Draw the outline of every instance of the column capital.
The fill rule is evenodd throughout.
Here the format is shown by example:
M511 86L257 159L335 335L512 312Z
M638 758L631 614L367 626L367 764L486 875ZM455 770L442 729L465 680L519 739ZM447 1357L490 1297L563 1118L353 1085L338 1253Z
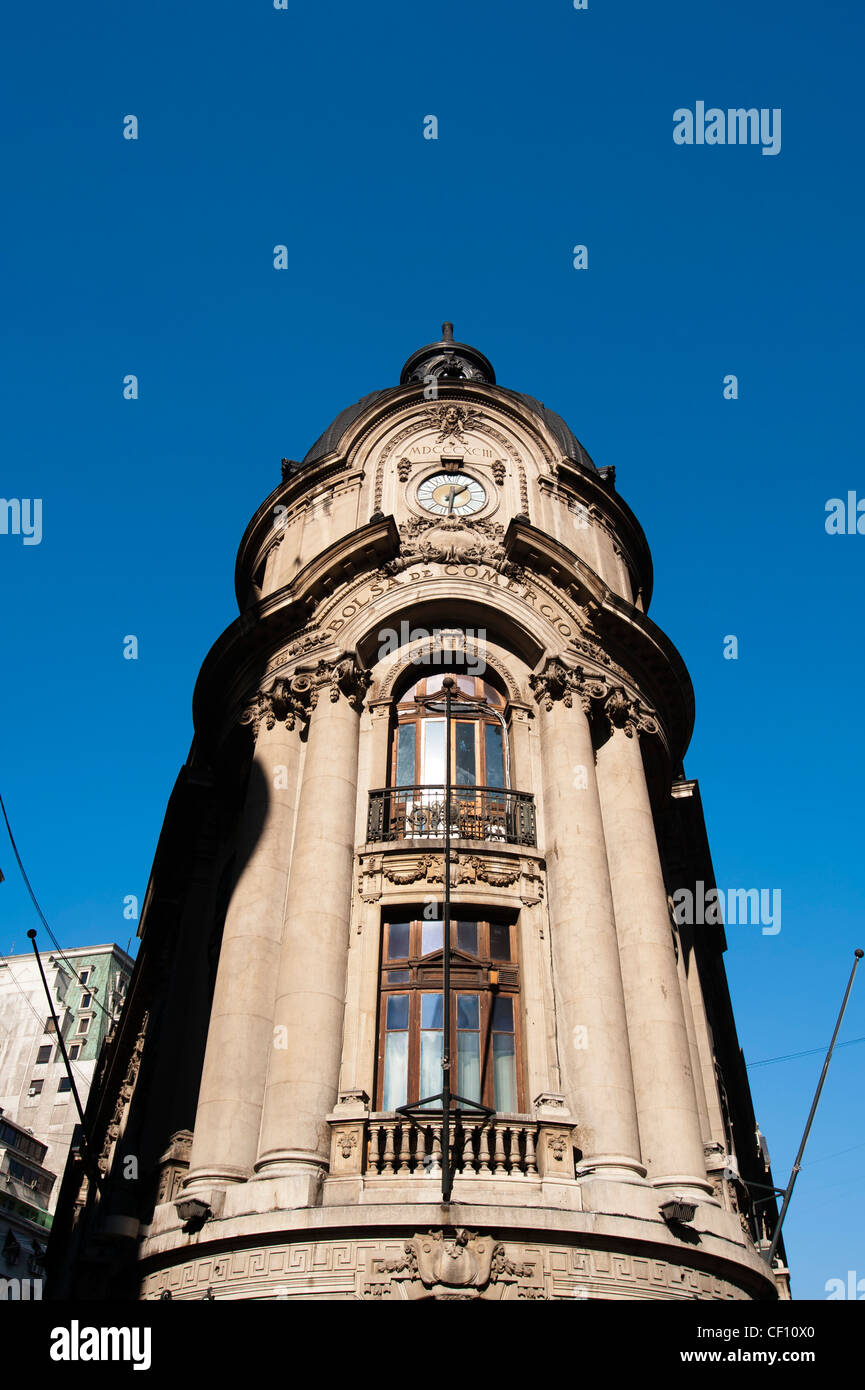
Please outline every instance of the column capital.
M559 701L567 708L572 708L575 695L585 712L590 713L592 699L602 699L607 694L607 687L601 676L587 675L582 666L570 666L558 657L549 657L541 671L529 676L529 683L537 702L543 705L550 712Z
M572 665L562 656L548 657L542 670L529 676L529 682L537 702L550 712L559 701L567 708L571 708L576 697L586 715L591 714L606 722L610 732L617 728L622 730L629 738L638 733L657 734L660 729L655 714L637 697L629 693L623 685L615 683L608 673L587 671L582 665Z
M291 732L298 721L307 722L317 705L321 692L326 688L333 703L343 694L352 708L360 711L366 691L371 681L371 672L362 667L353 654L341 653L329 660L322 657L313 667L299 667L292 676L278 677L268 688L259 690L238 717L241 724L251 724L256 737L262 724L270 731L279 722Z

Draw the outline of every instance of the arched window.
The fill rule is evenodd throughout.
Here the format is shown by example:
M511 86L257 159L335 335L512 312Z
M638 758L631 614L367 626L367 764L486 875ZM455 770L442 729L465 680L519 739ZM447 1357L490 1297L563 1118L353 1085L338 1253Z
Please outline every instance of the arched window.
M459 690L452 703L451 742L452 784L457 787L483 787L504 790L510 787L510 762L504 713L505 701L498 689L485 679L452 669ZM445 783L445 715L441 709L429 709L423 701L441 691L443 677L450 672L445 668L419 679L399 698L391 762L391 783L392 787L437 786Z
M459 907L451 924L452 1035L450 1049L454 1064L452 1083L455 1093L468 1100L488 1105L500 1113L519 1113L522 1097L517 922L492 915L488 910ZM415 1104L441 1091L443 1004L443 923L406 915L383 922L376 1109L390 1114L400 1105Z

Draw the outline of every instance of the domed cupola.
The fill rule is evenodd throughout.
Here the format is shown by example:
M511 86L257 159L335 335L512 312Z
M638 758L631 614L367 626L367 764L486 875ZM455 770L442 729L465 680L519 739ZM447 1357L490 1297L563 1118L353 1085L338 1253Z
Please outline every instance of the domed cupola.
M429 377L444 381L473 381L494 385L496 381L495 371L487 358L475 348L453 340L453 323L445 322L442 326L442 340L419 349L410 356L402 368L400 384L404 385L416 381L424 381Z

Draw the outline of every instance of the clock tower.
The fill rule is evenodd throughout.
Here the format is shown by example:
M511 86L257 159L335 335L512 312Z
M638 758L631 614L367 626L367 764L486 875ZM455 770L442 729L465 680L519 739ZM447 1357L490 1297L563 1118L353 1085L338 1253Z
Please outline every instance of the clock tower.
M63 1296L194 1299L773 1299L786 1296L786 1268L765 1261L775 1215L767 1153L757 1130L724 974L724 926L679 921L672 902L714 881L698 786L682 769L695 711L691 681L675 646L647 616L653 583L650 549L609 468L597 467L564 420L532 397L498 385L491 362L444 327L441 340L411 355L396 384L347 407L257 509L240 543L236 573L239 615L206 656L194 693L195 738L169 802L140 922L141 948L122 1021L111 1041L87 1111L87 1141L67 1172L54 1234L54 1289Z

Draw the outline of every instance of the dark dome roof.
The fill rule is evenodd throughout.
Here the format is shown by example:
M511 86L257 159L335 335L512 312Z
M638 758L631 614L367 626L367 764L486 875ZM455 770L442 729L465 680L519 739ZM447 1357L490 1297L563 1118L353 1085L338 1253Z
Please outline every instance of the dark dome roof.
M467 381L496 385L495 371L487 358L474 347L453 341L453 324L446 323L442 325L443 336L440 341L419 349L409 357L402 369L399 387L387 388L370 393L339 413L302 459L301 468L336 450L343 435L354 421L373 403L402 393L401 388L413 382L425 382L430 376L446 384ZM562 417L531 396L498 386L500 391L520 402L541 419L558 443L564 455L592 470L596 466Z
M362 413L365 409L375 401L397 393L399 388L388 388L370 393L342 411L315 442L302 461L304 465L328 454L336 449L342 436L349 427Z

